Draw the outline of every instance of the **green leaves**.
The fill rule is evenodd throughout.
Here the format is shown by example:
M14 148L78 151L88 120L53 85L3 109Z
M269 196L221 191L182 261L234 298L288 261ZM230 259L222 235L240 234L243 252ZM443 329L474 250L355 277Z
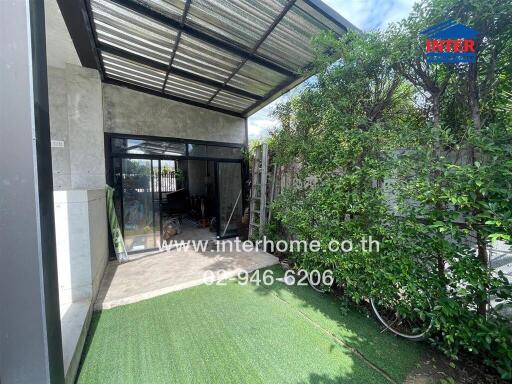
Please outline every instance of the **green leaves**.
M424 295L434 302L427 310L414 305L402 305L402 313L433 319L436 332L431 336L432 342L453 359L463 350L481 354L504 378L512 376L511 357L512 333L498 313L483 316L477 309L490 297L499 301L501 306L511 306L512 290L506 278L492 273L477 255L475 248L485 251L491 242L500 240L512 245L512 61L512 11L503 1L425 0L415 6L410 16L387 30L361 34L349 33L338 39L333 34L322 34L315 39L319 77L287 102L277 107L274 113L282 127L274 133L270 143L274 161L286 167L293 182L274 203L275 221L269 225L274 237L320 241L323 252L287 255L304 268L319 269L330 268L348 297L357 302L369 297L394 298L399 285L418 303ZM480 31L485 38L480 42L477 67L449 64L426 65L423 58L424 44L420 31L447 18L451 17ZM325 246L330 240L359 239L367 234L381 242L381 252L364 252L357 247L350 253L328 251Z

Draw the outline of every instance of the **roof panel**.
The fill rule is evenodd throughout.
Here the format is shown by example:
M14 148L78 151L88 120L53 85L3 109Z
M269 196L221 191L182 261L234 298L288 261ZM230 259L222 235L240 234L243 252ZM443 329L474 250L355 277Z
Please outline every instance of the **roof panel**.
M211 104L222 108L225 108L240 112L245 110L254 104L256 100L239 96L223 90L222 89L215 97L211 102Z
M247 61L230 80L227 84L238 89L246 90L252 93L263 97L272 92L272 90L287 81L289 78L279 73L263 67L251 61Z
M166 86L165 93L183 98L187 99L201 102L205 104L207 104L210 99L211 98L207 97L202 94L195 92L185 88L179 87L177 87L173 85L168 85L170 86Z
M162 71L151 68L120 57L103 52L101 55L106 74L108 77L128 82L151 89L162 89L166 73Z
M299 0L294 4L304 12L322 24L323 28L326 28L333 31L339 35L342 35L346 30L341 26L319 12L303 0Z
M262 1L244 0L197 0L192 2L187 19L187 24L212 34L219 38L239 44L249 49L255 46L256 42L264 35L286 3L286 0L266 0Z
M339 34L353 26L319 0L298 0L292 3L288 0L85 0L86 4L90 4L89 15L94 32L95 44L101 56L101 63L106 77L150 89L152 94L182 99L195 105L201 105L225 112L243 113L261 108L284 91L297 84L314 59L314 52L310 44L313 37L322 30L330 29Z
M322 31L330 29L329 28L297 6L294 5L259 48L257 53L276 61L281 64L293 70L299 70L305 67L314 60L314 53L311 44L313 37Z
M173 67L181 69L204 77L222 82L226 81L230 75L242 61L242 58L219 48L190 36L186 33L182 33L181 39L173 62Z
M178 21L181 20L185 7L186 0L135 0L136 2L146 6L149 8L161 13Z
M172 48L177 35L177 31L135 13L108 0L91 0L91 6L97 37L99 42L119 48L132 53L164 63L168 63L172 52Z
M166 84L165 92L173 95L188 98L194 100L201 101L207 103L217 91L218 89L198 82L186 79L180 76L174 75L170 75Z
M266 84L257 80L255 80L249 77L244 76L238 73L236 73L228 83L228 85L232 86L239 89L246 90L254 94L261 96L265 95L272 90L273 87Z

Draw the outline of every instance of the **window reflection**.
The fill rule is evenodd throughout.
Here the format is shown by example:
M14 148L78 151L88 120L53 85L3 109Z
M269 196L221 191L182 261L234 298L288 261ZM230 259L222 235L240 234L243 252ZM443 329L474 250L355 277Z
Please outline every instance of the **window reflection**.
M111 145L113 154L153 155L154 156L170 156L177 157L186 156L188 146L188 156L202 158L229 159L242 159L242 149L238 147L206 144L186 143L158 140L150 140L126 138L112 138Z

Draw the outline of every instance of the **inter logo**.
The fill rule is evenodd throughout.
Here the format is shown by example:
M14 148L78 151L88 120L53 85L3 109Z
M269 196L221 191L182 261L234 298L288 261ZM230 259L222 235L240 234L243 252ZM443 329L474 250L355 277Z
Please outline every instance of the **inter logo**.
M426 55L427 63L472 63L476 62L475 45L474 37L480 33L473 29L451 20L448 20L435 25L422 31L421 34L427 36L426 43Z

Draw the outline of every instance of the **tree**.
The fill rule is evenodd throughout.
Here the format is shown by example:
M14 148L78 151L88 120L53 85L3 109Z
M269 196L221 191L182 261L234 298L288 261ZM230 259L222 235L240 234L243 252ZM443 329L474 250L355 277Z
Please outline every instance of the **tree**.
M512 298L511 285L503 276L494 274L488 267L487 248L494 238L509 241L512 234L512 124L511 6L506 1L446 0L427 0L416 6L409 17L385 31L362 34L349 33L339 39L325 33L316 39L318 79L274 112L283 127L274 133L270 143L275 159L280 164L300 163L296 184L276 200L273 228L284 227L286 236L307 240L320 239L324 253L290 255L300 267L317 269L330 268L350 299L358 301L365 297L396 296L397 288L414 298L404 310L412 316L429 316L434 323L433 343L455 359L461 350L483 353L487 362L506 378L512 377L512 332L499 312L485 313L486 304L490 296L509 304ZM476 64L425 64L421 30L451 17L480 31ZM326 245L330 239L357 239L368 234L381 241L381 253L364 252L358 246L349 254L327 250ZM430 296L433 305L429 308L422 298ZM332 65L333 57L341 58Z
M488 191L489 187L496 193L509 186L504 182L508 177L506 156L510 153L507 147L492 145L497 141L507 141L503 134L498 140L496 126L504 119L497 119L496 106L500 99L500 88L510 88L510 51L511 19L510 4L502 0L482 1L435 0L416 5L411 15L393 28L398 37L394 51L395 68L424 94L432 109L432 126L436 144L431 164L433 183L438 185L439 190L430 196L430 202L436 211L435 218L440 219L450 206L450 211L443 221L453 220L453 210L463 219L465 228L475 234L478 257L487 269L489 265L488 247L489 235L497 236L496 229L501 231L505 228L489 228L503 222L493 218L489 208L496 204L496 194L491 196ZM476 44L476 64L426 64L422 57L422 46L419 32L428 26L436 24L448 18L453 18L480 31ZM479 307L480 314L485 314L487 299ZM503 172L499 175L492 169L496 166L502 167ZM445 95L445 110L439 103ZM503 203L511 199L502 193ZM502 207L508 216L512 208ZM510 238L510 234L503 233L501 238ZM448 154L457 160L444 158ZM502 84L497 85L497 79L501 79ZM507 129L502 123L500 129ZM464 197L462 205L461 196L462 191ZM490 181L489 174L494 176ZM499 162L493 160L497 156Z

